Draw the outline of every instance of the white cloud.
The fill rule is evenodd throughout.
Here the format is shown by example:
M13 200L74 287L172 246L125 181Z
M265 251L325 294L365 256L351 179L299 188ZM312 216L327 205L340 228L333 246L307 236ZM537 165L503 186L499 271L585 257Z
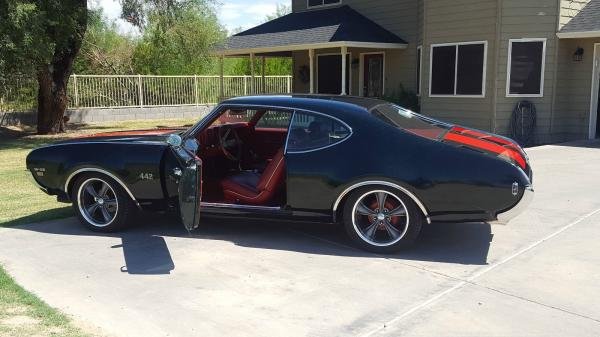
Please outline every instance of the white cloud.
M259 24L264 20L266 16L275 12L278 4L286 4L286 2L278 1L265 1L258 3L248 3L248 1L238 0L231 0L222 4L218 10L218 17L220 22L230 31L239 27L246 29L253 27Z
M253 27L263 22L266 16L275 12L278 4L284 4L288 5L289 1L271 1L252 2L245 0L223 0L222 4L217 9L217 15L221 24L231 31L239 27L246 29ZM135 34L137 31L135 27L120 18L121 12L121 6L118 0L89 0L90 6L98 6L102 7L105 15L111 20L115 20L119 28L122 33L131 33Z
M102 7L104 15L110 19L111 21L115 21L120 32L126 34L137 34L138 32L136 28L132 25L126 21L120 18L122 10L120 3L116 0L89 0L88 2L90 6L97 7Z

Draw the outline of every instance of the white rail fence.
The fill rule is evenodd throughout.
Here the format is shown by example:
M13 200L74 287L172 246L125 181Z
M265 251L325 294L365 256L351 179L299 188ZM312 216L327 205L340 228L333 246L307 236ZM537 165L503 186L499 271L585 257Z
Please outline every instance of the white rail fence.
M72 75L68 85L69 108L109 108L134 107L198 105L219 103L221 97L221 80L219 76L202 76L198 75L182 76L126 75ZM287 76L228 76L223 76L223 97L230 97L262 93L291 93L292 87L292 76ZM34 109L37 104L37 84L35 79L28 78L0 81L0 111L21 111Z

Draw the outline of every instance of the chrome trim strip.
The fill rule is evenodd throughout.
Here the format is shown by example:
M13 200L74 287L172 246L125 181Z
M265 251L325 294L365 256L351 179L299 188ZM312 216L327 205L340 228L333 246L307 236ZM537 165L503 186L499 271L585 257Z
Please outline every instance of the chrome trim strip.
M145 145L165 145L167 142L155 141L135 141L131 142L121 141L90 141L78 142L77 139L72 139L74 140L64 143L58 143L45 145L38 148L37 149L47 148L61 146L73 145L94 144L101 144L122 145L138 144Z
M349 130L350 134L338 142L321 147L316 148L307 150L293 151L294 150L287 152L291 154L300 153L307 153L317 151L338 145L349 139L353 134L353 130L348 124L341 120L333 116L326 114L318 112L300 109L298 110L303 111L309 114L315 114L323 116L334 120L340 123L344 126ZM290 128L288 131L288 137L291 130L291 125L292 127L293 119L291 124L290 122ZM286 149L287 147L287 141L286 143Z
M341 201L343 197L356 188L369 185L380 185L392 187L397 189L401 191L411 198L417 205L423 213L426 218L427 223L431 223L430 217L424 205L413 193L409 191L405 188L397 184L385 181L378 181L374 180L372 181L365 181L352 185L344 190L338 197L334 204L332 209L333 213L333 221L336 222L336 212Z
M224 108L231 107L245 107L251 109L255 108L262 109L274 109L291 111L294 115L297 111L321 115L335 120L347 127L350 132L350 134L339 142L320 148L303 151L291 151L285 153L303 153L316 151L340 144L351 137L354 133L352 128L346 123L338 118L324 113L298 108L273 105L249 104L227 103L222 103L224 104L217 105L213 111L203 118L194 126L183 134L184 139L195 134L206 126L214 117L222 112ZM292 119L288 128L288 136L291 127ZM287 138L285 146L287 151Z
M498 220L491 222L498 224L507 224L511 220L521 213L526 209L533 199L534 194L534 190L532 184L525 186L523 194L521 198L517 204L510 209L504 212L498 213L496 217Z
M82 168L75 171L70 174L65 183L64 190L65 193L68 193L69 184L72 178L76 175L82 172L96 172L104 174L108 176L118 182L128 194L135 203L137 207L141 209L141 207L139 203L134 196L128 187L124 183L124 182L115 175L105 170L98 168L93 168L90 167L86 168Z
M294 110L289 124L288 125L288 129L285 141L284 148L284 155L287 154L287 151L291 128L291 126L294 120L296 113L296 111Z
M201 202L201 207L207 207L224 208L245 209L254 210L277 211L281 210L281 207L265 206L244 205L236 204L219 203L205 202Z

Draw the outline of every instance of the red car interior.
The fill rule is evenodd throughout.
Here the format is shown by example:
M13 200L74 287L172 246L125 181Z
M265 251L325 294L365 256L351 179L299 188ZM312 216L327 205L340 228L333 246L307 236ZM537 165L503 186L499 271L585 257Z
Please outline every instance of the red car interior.
M228 203L270 206L283 204L285 200L285 162L283 150L287 135L288 128L264 127L255 126L266 111L258 111L252 119L247 122L226 120L228 124L218 124L209 126L196 136L200 145L199 155L203 161L203 193L202 200L207 202ZM220 147L219 128L233 128L239 137L241 149L241 156L239 161L228 160Z
M229 177L223 180L221 184L223 190L225 201L229 203L239 203L253 205L268 205L273 197L281 188L284 181L285 173L285 169L283 147L277 151L274 157L268 164L262 173L251 171L240 172Z

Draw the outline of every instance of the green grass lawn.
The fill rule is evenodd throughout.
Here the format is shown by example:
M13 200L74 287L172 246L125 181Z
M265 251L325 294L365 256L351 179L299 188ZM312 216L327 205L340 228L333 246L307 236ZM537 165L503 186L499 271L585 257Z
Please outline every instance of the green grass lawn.
M153 121L133 121L115 122L108 124L98 124L70 126L66 134L55 136L37 136L22 130L0 129L0 227L23 224L67 217L73 215L70 205L57 202L55 197L49 196L38 189L30 180L30 174L25 167L25 159L29 151L39 146L63 139L89 134L119 130L147 129L165 126L170 127L194 124L195 120L155 120ZM74 326L68 318L16 284L12 278L0 266L0 336L89 336L90 334Z

